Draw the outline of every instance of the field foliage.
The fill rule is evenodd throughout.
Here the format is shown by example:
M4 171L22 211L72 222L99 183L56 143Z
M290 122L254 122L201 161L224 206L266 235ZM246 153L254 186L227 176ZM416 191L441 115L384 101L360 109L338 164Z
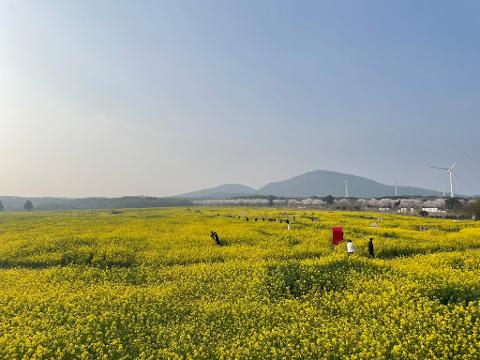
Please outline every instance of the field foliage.
M0 214L0 358L155 359L159 358L238 359L387 359L480 358L480 257L480 223L366 213L276 209L208 208L189 208L126 210L113 214L109 211L89 211ZM334 249L330 244L331 226L343 225L346 237L352 239L357 249L356 255L347 256L344 243ZM377 258L368 260L367 241L373 236ZM222 245L218 246L209 238L212 229L219 234ZM289 232L284 220L288 217L292 224Z

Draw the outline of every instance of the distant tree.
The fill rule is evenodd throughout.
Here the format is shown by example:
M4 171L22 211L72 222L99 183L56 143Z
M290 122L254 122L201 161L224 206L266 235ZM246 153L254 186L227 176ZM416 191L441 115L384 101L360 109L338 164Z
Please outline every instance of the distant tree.
M0 211L3 211L4 210L4 206L2 202L0 200Z
M329 195L325 197L324 200L328 205L332 205L334 203L335 199L332 195Z
M275 198L274 196L270 195L267 197L268 203L268 204L270 207L273 206Z
M475 216L476 219L480 219L480 199L476 200L476 201L469 203L466 210L467 210L467 214L468 214L471 216Z
M336 200L338 201L334 203L336 209L344 210L348 210L350 209L351 201L345 198L343 199Z
M33 210L34 207L31 201L29 200L27 200L24 205L24 209L29 212L32 210Z
M463 204L461 200L459 198L455 197L451 198L449 198L445 200L445 207L450 210L457 210L461 208Z
M427 211L421 210L419 213L420 216L424 217L428 217L429 213Z

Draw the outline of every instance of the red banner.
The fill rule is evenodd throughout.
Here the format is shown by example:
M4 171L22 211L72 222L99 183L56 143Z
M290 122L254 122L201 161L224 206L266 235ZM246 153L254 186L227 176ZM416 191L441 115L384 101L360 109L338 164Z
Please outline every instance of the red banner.
M333 245L337 246L338 245L344 240L343 235L343 229L341 226L337 226L332 228L332 241Z

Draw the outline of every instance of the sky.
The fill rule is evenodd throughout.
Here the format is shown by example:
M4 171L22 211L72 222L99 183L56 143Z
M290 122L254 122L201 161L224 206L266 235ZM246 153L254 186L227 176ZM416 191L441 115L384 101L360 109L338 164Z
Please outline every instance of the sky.
M387 184L411 185L440 190L448 183L447 174L429 166L447 167L458 160L455 191L464 194L480 194L480 167L477 161L480 133L480 1L405 0L259 1L209 0L193 1L34 1L0 0L0 195L84 197L138 195L167 196L227 183L238 183L258 188L269 182L283 180L310 170L332 170L368 177Z

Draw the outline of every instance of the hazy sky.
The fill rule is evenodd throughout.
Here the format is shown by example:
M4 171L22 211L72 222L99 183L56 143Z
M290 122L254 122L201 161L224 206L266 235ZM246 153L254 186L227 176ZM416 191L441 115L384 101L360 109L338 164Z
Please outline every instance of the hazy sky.
M109 196L132 195L171 195L225 183L240 183L255 187L317 169L335 170L369 177L382 182L406 184L441 190L448 176L428 166L447 166L459 158L457 191L468 194L480 193L480 167L477 159L480 147L480 1L454 1L360 1L228 1L36 1L0 0L0 195Z

